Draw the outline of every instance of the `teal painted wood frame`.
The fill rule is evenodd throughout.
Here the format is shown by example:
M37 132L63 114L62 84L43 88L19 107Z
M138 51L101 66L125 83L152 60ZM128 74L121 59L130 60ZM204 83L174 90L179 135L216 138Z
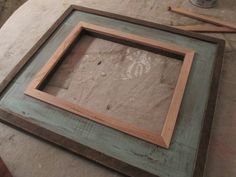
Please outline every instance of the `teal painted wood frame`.
M194 51L189 49L180 47L176 45L162 42L142 37L128 33L125 33L84 22L80 22L72 31L57 49L47 63L37 74L25 91L25 94L45 102L81 116L83 116L97 122L116 129L160 146L167 148L169 147L174 128L177 118L182 99L194 56ZM183 62L179 76L173 95L165 121L161 133L156 133L138 128L124 121L119 121L115 118L104 115L84 108L78 105L65 100L64 100L40 90L42 84L52 72L63 57L67 50L74 42L83 31L83 33L86 31L91 32L95 34L101 34L107 37L134 42L134 43L139 44L156 49L177 54L183 57Z
M206 156L211 124L213 117L217 94L218 82L220 74L224 49L224 41L219 39L179 30L154 23L144 21L87 8L75 6L71 6L55 23L31 50L25 56L18 69L21 68L16 77L7 84L0 96L0 121L18 128L73 152L126 175L133 177L199 177L203 175L204 164ZM168 150L159 147L105 126L101 125L82 117L80 117L24 95L24 91L34 76L44 65L60 44L79 21L83 21L100 25L149 38L160 40L164 42L169 42L180 46L189 48L194 50L196 54L190 73L176 125L170 146ZM22 67L25 61L28 63Z

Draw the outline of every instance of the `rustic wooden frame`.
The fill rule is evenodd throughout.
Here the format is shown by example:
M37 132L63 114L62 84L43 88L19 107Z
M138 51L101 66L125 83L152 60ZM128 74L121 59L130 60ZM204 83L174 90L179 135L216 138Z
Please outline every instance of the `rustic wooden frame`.
M185 31L159 24L142 20L132 18L125 16L88 8L74 5L72 5L61 16L30 50L22 59L9 77L7 81L3 83L0 91L7 89L11 82L11 81L22 68L24 64L30 61L33 56L45 43L49 38L66 19L70 14L77 10L82 12L94 14L100 16L106 17L131 23L172 33L215 44L217 49L214 61L214 64L211 77L212 79L210 86L208 90L209 95L204 114L204 120L202 123L201 133L197 147L196 159L194 163L193 177L198 177L203 176L204 169L211 128L214 113L221 70L223 60L224 48L225 44L224 40ZM29 133L37 137L47 141L76 154L85 157L102 165L126 175L134 177L157 177L160 175L156 175L115 158L100 152L72 139L66 137L44 127L34 122L25 119L25 117L15 113L3 107L0 107L0 121L4 123Z
M173 133L179 110L184 92L188 77L190 71L194 56L194 51L186 48L182 48L175 45L162 42L142 37L132 34L130 34L99 26L83 22L79 22L78 24L61 44L49 60L44 66L36 75L25 91L25 94L40 100L78 115L83 116L97 122L105 125L119 130L126 133L163 147L168 148L170 144L171 138ZM84 108L80 106L40 90L40 86L44 83L47 78L59 62L63 57L62 57L71 45L84 30L87 31L104 35L107 37L115 38L121 40L125 40L129 41L149 47L162 50L166 52L170 52L184 57L183 62L179 76L173 95L168 111L161 133L156 133L138 128L132 125L127 123L99 113Z

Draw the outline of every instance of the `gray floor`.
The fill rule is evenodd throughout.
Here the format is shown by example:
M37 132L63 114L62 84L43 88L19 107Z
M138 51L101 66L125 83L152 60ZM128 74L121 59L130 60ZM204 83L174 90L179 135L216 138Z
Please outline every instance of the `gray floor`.
M0 28L4 23L15 10L25 2L28 0L0 0Z
M15 177L74 177L78 176L85 177L115 177L122 176L118 174L100 166L54 146L8 126L0 123L0 154ZM215 114L206 167L205 174L206 177L232 177L236 176L236 92L236 34L210 34L214 36L225 39L227 44L226 48L222 74L220 84L220 90L218 96L217 109ZM212 9L213 15L220 16L224 19L236 22L235 20L236 12L235 14L236 2L233 0L222 0L220 4L219 3L220 8ZM17 8L22 1L6 1L0 0L1 22L6 19L13 10L8 10ZM233 14L225 16L225 10L232 12ZM172 19L179 19L178 15ZM147 10L148 6L142 9ZM174 2L174 0L170 0L170 2ZM159 7L157 3L155 7ZM163 19L163 23L165 23L165 19ZM8 15L5 15L6 11Z

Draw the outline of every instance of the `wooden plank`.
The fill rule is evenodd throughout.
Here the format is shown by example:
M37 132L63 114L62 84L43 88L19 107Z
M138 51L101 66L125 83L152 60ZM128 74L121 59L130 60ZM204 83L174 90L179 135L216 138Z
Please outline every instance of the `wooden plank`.
M186 54L192 52L192 50L187 48L180 47L176 45L169 43L167 43L151 39L142 37L131 33L126 33L111 29L95 25L90 23L80 22L83 28L85 28L85 29L93 32L97 32L101 34L108 35L106 36L118 38L124 40L126 40L144 45L150 47L152 47L158 49L164 50L168 52L174 53L176 54L185 56Z
M180 8L178 8L170 6L169 9L170 11L178 13L192 18L200 20L206 22L217 25L222 26L228 27L233 29L236 30L236 24L235 24L232 22L227 22L222 20L207 16L199 14L194 13L184 9Z
M184 59L184 61L180 72L178 81L175 89L170 107L168 111L166 120L161 135L162 136L164 140L166 145L169 146L170 144L171 138L174 130L174 126L177 120L177 116L179 112L180 107L184 93L185 87L187 83L188 78L193 61L194 55L194 51L187 53Z
M224 48L219 48L216 55L217 57L214 62L214 69L212 73L212 80L209 91L210 95L208 101L206 109L208 110L205 116L207 117L204 121L202 125L203 131L202 129L201 138L199 143L199 147L196 158L197 158L196 166L194 170L194 175L192 176L197 177L202 176L204 175L205 163L207 156L207 154L212 125L214 113L215 113L215 106L217 97L219 82L220 75L223 62L224 52ZM224 43L219 43L219 45L224 45Z
M197 25L190 25L176 26L172 26L172 27L183 30L197 32L214 33L235 33L236 31L235 29L230 28L222 26L217 26L209 24L199 24Z
M12 177L12 176L7 167L1 158L0 156L0 176L3 177Z

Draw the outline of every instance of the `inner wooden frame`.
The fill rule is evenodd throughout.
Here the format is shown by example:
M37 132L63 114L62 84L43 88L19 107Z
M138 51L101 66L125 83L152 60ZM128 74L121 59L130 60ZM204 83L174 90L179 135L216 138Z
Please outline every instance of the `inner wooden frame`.
M194 56L194 51L190 49L180 47L176 45L155 40L128 33L123 32L89 23L84 22L80 22L72 31L67 37L61 44L49 60L44 66L36 75L28 86L24 93L27 95L35 98L50 104L68 111L78 115L83 116L89 119L126 133L144 140L155 144L165 148L169 147L180 107L186 85L193 60ZM116 40L126 41L160 51L169 53L183 57L183 62L177 82L170 105L167 114L161 133L156 133L138 128L132 125L125 122L119 121L117 119L95 112L86 109L78 105L52 95L41 90L40 89L47 79L47 78L52 72L63 57L67 50L73 43L82 32L87 32L92 33L98 35L102 35L109 38Z

